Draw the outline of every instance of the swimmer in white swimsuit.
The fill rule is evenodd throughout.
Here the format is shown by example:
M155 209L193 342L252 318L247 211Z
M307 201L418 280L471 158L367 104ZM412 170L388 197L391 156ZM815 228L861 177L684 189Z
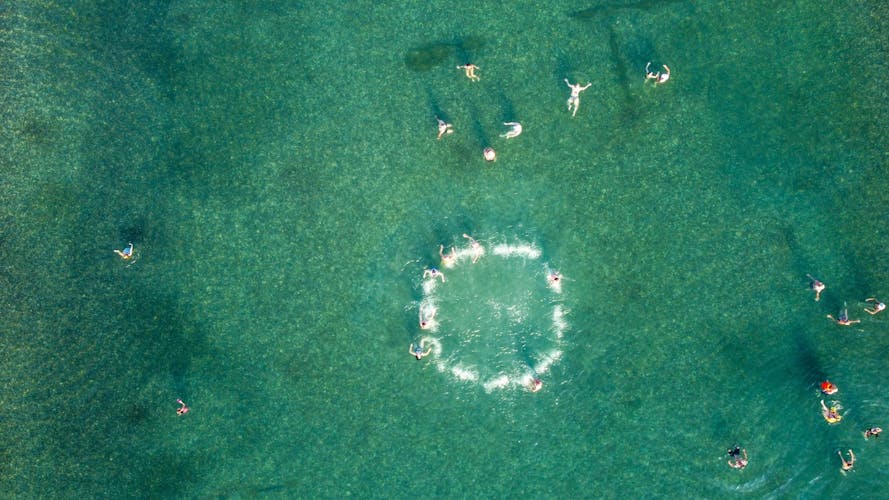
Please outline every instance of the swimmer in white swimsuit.
M654 80L654 85L662 84L667 82L670 77L670 70L668 66L662 65L666 72L662 73L660 72L654 73L649 70L651 63L652 62L648 62L645 69L646 71L646 81L650 80Z
M438 123L438 137L439 141L443 135L454 133L453 132L452 124L448 123L436 116L436 119Z
M586 86L582 86L579 84L572 84L565 78L565 82L571 89L571 94L567 102L568 110L572 112L572 116L575 116L579 105L579 96L580 92L585 90L592 85L589 82Z
M517 122L504 122L504 125L511 127L510 130L505 133L499 136L504 138L509 139L519 136L522 132L522 125Z
M874 315L886 309L886 304L881 302L875 298L868 298L865 302L870 302L874 304L872 308L865 307L865 311L870 314Z

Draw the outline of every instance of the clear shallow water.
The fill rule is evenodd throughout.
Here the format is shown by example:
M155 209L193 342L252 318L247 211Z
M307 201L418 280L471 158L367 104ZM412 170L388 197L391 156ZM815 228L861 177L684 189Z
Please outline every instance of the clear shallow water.
M744 1L731 8L666 1L613 4L523 2L481 7L471 2L408 6L358 2L304 5L149 2L125 6L101 1L74 9L49 2L11 2L2 12L2 282L2 491L23 496L252 496L534 495L543 497L744 493L756 496L868 495L886 481L887 465L879 442L862 440L864 427L886 423L885 318L863 315L863 298L886 293L885 234L886 8ZM494 391L441 376L434 362L416 361L405 352L417 336L418 273L437 262L438 247L465 233L533 242L566 277L567 329L561 359L548 371L542 392ZM826 377L838 384L846 418L829 428L818 413L817 384ZM565 79L591 82L575 119L567 112ZM649 59L675 72L665 87L643 86L642 69ZM736 441L748 449L752 462L741 473L725 466L724 449ZM840 329L824 318L846 302L861 325ZM852 447L859 461L853 474L841 476L836 450ZM821 303L813 302L805 275L812 272L829 285ZM470 60L480 66L481 82L471 83L452 67ZM134 241L139 259L129 267L110 251ZM454 123L456 133L436 142L434 114ZM523 135L506 142L501 121L522 121ZM185 418L174 414L178 396L193 408ZM482 147L498 149L494 165L481 161ZM471 282L465 294L491 291Z

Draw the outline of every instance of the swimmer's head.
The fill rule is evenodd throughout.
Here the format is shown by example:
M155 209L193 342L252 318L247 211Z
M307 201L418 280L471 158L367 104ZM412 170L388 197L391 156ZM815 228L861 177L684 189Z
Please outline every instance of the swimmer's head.
M496 160L496 153L494 149L489 147L486 147L483 152L485 160L490 162Z

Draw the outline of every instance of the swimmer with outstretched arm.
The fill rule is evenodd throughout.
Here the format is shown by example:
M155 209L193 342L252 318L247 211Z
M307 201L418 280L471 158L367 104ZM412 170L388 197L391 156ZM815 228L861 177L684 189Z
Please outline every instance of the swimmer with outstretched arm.
M504 125L509 126L510 130L505 133L499 135L503 138L510 139L519 136L522 132L522 125L518 122L504 122Z
M842 471L844 472L852 470L854 466L855 458L853 451L849 448L848 453L851 459L847 462L841 451L838 451L838 455L839 455L842 461Z
M734 460L730 459L728 461L728 465L733 468L742 469L747 466L748 462L748 458L747 454L746 449L741 449L739 453L744 456L739 458L737 448L734 450L730 450L729 455L735 458Z
M445 277L443 273L436 268L434 267L424 270L423 278L430 278L434 280L436 278L440 278L442 282L445 282Z
M484 252L484 248L473 238L467 234L463 232L463 237L469 240L471 245L472 253L472 264L476 263L480 257Z
M872 297L865 300L866 302L873 303L873 308L864 307L864 311L872 315L875 315L880 312L886 309L886 304L881 302L876 298Z
M430 304L421 305L419 313L419 325L421 329L428 329L432 327L435 316L437 312L437 308Z
M418 361L432 352L432 347L429 348L424 351L424 340L421 339L420 343L415 347L413 343L410 344L409 350L409 354L414 355Z
M654 85L662 84L667 82L670 77L670 69L667 65L663 65L665 72L651 72L650 69L651 62L648 62L645 69L646 71L646 81L650 80L654 80Z
M815 297L815 301L819 301L821 293L825 290L826 287L824 283L819 280L815 278L810 274L807 275L811 281L810 284L810 288L816 293Z
M452 124L448 123L436 116L436 119L438 123L438 135L437 139L441 139L443 135L449 134L453 133L453 128Z
M842 416L838 412L838 406L831 406L829 409L824 402L824 400L821 400L822 413L823 417L827 422L832 424L840 422L842 420Z
M850 320L848 316L848 311L846 303L844 301L844 307L841 309L837 318L834 318L832 315L828 314L827 317L836 323L841 326L850 326L857 323L860 323L860 320Z
M586 86L582 86L579 84L571 84L566 77L564 80L567 85L571 88L571 94L567 102L568 110L572 112L572 117L575 116L579 106L579 96L580 92L585 90L592 85L589 82Z
M129 260L133 257L134 247L133 242L129 242L128 247L122 250L114 249L114 252L118 255L124 260Z
M444 248L443 245L440 245L440 257L442 261L442 265L445 267L453 267L456 262L456 255L455 251L453 247L451 247L450 253L446 254L443 252Z

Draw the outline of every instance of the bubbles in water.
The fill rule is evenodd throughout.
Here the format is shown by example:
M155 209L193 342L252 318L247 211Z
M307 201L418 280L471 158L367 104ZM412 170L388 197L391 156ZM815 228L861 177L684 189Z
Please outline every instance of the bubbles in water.
M422 298L418 312L420 326L425 335L421 340L433 350L430 358L439 370L462 382L478 383L488 392L508 388L534 391L542 387L541 379L562 356L563 336L568 327L562 292L563 280L561 274L553 271L541 259L542 251L528 243L484 245L464 234L468 242L465 246L442 252L442 270L429 267L422 282Z

